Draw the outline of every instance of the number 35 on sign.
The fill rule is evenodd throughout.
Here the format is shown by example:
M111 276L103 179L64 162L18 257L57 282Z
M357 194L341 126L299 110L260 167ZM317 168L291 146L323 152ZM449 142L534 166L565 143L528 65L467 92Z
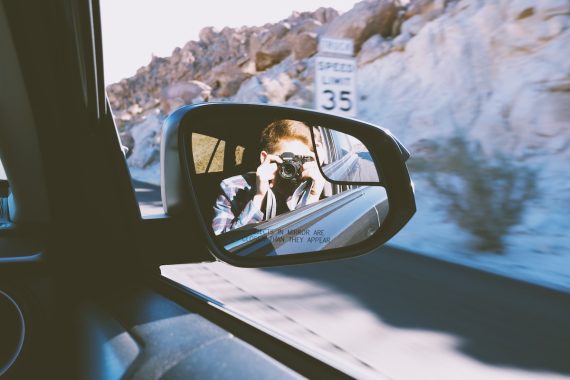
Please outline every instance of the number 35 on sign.
M315 62L315 108L320 111L339 115L352 117L356 116L356 63L354 59L350 58L341 58L317 56Z

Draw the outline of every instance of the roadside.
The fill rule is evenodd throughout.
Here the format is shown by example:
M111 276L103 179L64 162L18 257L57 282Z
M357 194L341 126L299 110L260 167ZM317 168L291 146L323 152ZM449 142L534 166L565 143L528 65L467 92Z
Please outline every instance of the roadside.
M162 266L163 275L221 302L224 306L319 351L325 351L339 361L351 363L391 378L438 379L458 376L464 379L557 379L570 378L570 331L567 327L567 317L570 313L570 298L567 294L556 292L391 248L382 248L371 254L353 259L309 265L258 269L236 268L223 263L214 263Z

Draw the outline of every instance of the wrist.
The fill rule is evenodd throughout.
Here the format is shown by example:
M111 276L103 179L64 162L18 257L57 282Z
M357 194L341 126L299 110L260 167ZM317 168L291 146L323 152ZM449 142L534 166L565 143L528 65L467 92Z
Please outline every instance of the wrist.
M264 198L265 197L264 193L263 195L258 193L253 197L252 201L253 205L258 209L261 210L261 206Z
M324 188L324 185L318 184L315 182L314 181L310 189L309 194L312 196L320 196Z

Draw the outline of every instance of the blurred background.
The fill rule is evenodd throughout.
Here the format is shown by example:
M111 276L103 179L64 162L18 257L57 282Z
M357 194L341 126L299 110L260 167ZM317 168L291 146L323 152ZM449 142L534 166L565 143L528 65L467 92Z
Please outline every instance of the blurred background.
M289 2L280 5L242 2L193 6L182 2L161 2L160 10L144 2L113 4L108 0L101 3L107 92L123 144L132 150L127 160L134 181L160 197L159 151L162 122L169 113L184 104L215 101L267 103L314 108L314 62L320 36L353 39L357 64L357 117L391 130L412 152L409 168L415 185L418 212L411 221L390 243L390 248L406 255L436 258L438 262L453 263L566 293L570 291L570 34L570 0L392 0ZM570 359L569 342L554 334L542 361L535 363L523 353L508 360L474 355L476 364L457 364L457 368L486 368L473 378L527 376L522 372L486 372L489 364L568 374ZM239 308L240 303L207 281L199 283L197 272L238 286L239 272L220 263L189 268L169 268L170 275ZM276 270L254 270L267 281L282 281L287 274L291 289L312 289L315 293L340 294L343 289L332 281L313 288L314 273L301 275L288 267L283 273ZM381 364L340 340L335 343L356 362L382 372ZM498 278L467 271L465 276L481 277L480 282L465 282L489 295L502 284ZM388 287L402 289L392 283L361 283L360 296L370 297ZM143 214L162 213L159 200L146 197L142 201ZM372 305L346 306L383 319ZM366 262L369 268L377 265L402 271L402 267L388 262ZM515 287L505 299L535 292ZM454 343L431 336L436 347L453 347ZM425 265L407 264L419 271L435 265L430 259ZM320 266L324 270L337 271L333 263ZM445 269L458 274L462 269L454 265ZM454 332L466 338L472 336L460 329ZM552 318L564 318L559 308ZM353 271L363 270L354 259ZM506 351L518 345L511 340ZM439 305L456 309L458 304ZM496 288L486 287L497 280ZM426 285L418 281L416 290ZM399 378L398 373L382 373Z

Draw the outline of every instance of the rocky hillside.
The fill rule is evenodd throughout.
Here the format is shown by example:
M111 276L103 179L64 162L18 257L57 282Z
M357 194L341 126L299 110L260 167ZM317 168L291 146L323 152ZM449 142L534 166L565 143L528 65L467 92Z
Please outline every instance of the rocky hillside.
M140 68L134 76L108 86L108 96L117 119L123 122L137 122L149 110L157 109L166 114L174 108L186 103L237 96L244 84L251 87L247 79L256 78L259 82L266 72L284 61L289 62L282 74L287 76L285 100L311 85L308 59L316 53L318 36L324 35L354 38L358 51L367 39L373 35L392 36L400 8L397 2L383 0L362 2L351 11L341 16L333 8L321 8L313 12L293 13L290 17L275 24L268 24L258 27L224 28L220 32L208 27L201 30L198 41L190 41L184 47L175 49L170 57L154 57L148 65ZM269 94L259 94L261 101L273 100L271 84L267 84ZM276 80L285 81L282 76Z
M362 97L359 117L388 127L410 147L415 159L410 162L418 189L420 206L434 213L419 213L415 221L417 228L407 237L415 239L419 250L423 242L433 241L434 232L423 227L437 218L444 223L452 222L469 232L469 245L461 241L456 244L494 253L518 251L541 253L570 252L570 240L566 231L570 226L570 174L567 169L570 158L570 59L570 2L566 0L500 0L494 1L462 0L447 3L442 13L430 21L422 14L411 17L402 25L400 35L392 42L375 36L364 44L363 50L380 52L378 58L364 62L358 73L358 90ZM382 52L400 39L406 41L401 51ZM448 231L442 234L459 236Z

